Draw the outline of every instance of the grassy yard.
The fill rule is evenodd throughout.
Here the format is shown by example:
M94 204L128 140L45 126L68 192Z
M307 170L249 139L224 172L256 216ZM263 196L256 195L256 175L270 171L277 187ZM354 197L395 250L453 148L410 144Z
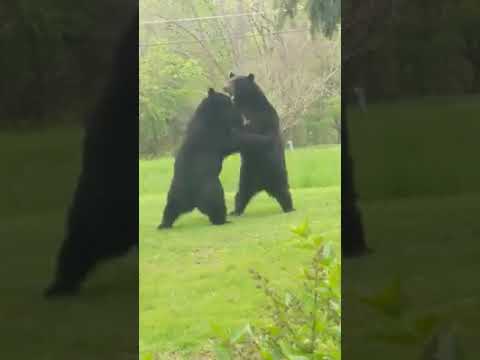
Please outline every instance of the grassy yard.
M372 256L342 262L343 298L344 309L358 309L353 312L343 313L347 319L343 324L344 343L352 346L343 348L342 355L346 358L383 360L388 353L391 360L416 359L420 349L403 345L382 345L371 340L367 331L373 325L386 328L387 323L383 317L371 312L359 302L358 296L374 293L389 285L395 276L400 275L415 308L413 316L435 313L454 323L469 358L476 358L480 319L480 286L477 280L480 226L478 219L480 215L480 168L478 164L478 135L480 131L480 96L456 98L432 98L388 104L372 105L366 113L352 112L351 124L353 132L352 141L356 161L355 166L368 243L376 251Z
M368 242L375 252L368 257L342 261L342 298L344 309L357 309L346 315L348 319L342 326L344 343L351 346L342 348L342 355L346 358L377 360L384 360L387 353L390 360L417 359L420 348L400 344L396 346L374 342L370 336L373 324L380 329L391 329L391 324L382 316L369 310L366 306L360 303L358 296L373 294L391 284L394 277L398 275L404 284L414 310L406 319L433 313L453 322L460 338L462 347L475 358L480 330L480 306L478 274L478 264L480 225L478 218L480 214L480 194L461 195L415 199L402 199L372 202L362 205Z
M197 212L182 216L172 230L156 231L165 203L165 197L172 174L172 159L141 161L140 166L140 350L142 354L156 354L161 359L198 359L201 351L208 347L208 339L212 337L211 323L227 329L258 320L258 309L265 304L265 299L249 276L248 269L254 268L265 274L280 287L295 286L293 277L307 257L302 250L293 250L285 245L290 237L289 226L298 224L308 217L315 232L339 239L340 207L340 150L338 146L301 149L289 152L287 159L293 197L297 211L284 215L275 201L263 194L253 199L244 216L231 219L233 223L218 227L210 225L206 217ZM227 207L231 210L238 179L239 167L239 156L233 156L224 163L222 179L226 193Z
M418 307L418 312L435 311L454 319L467 351L475 355L480 322L477 273L480 227L480 196L477 185L480 181L480 169L477 165L480 102L478 97L431 99L399 104L398 111L391 111L387 105L372 105L367 114L353 113L351 124L354 129L355 165L368 242L376 251L372 256L343 262L344 305L361 308L356 295L374 292L388 284L392 274L401 274ZM161 359L195 359L212 335L211 322L229 328L258 318L257 310L265 301L248 275L248 269L254 267L267 275L282 288L293 284L293 273L305 259L305 253L282 246L290 238L289 227L309 216L314 231L339 239L340 147L318 147L288 152L288 164L296 212L283 214L276 203L263 194L252 201L245 215L222 227L211 226L206 218L197 212L183 216L171 231L157 232L172 172L172 159L140 161L140 352L160 354ZM11 152L0 180L0 249L4 255L0 273L3 289L0 307L0 321L10 327L5 332L2 353L11 358L60 359L104 359L112 357L111 348L119 349L114 359L128 359L128 341L136 332L136 322L125 330L125 321L133 316L124 312L126 302L136 306L136 287L128 279L136 274L136 253L101 267L89 281L84 295L76 300L45 302L40 295L51 277L55 256L63 234L65 214L79 169L80 131L61 129L27 135L1 135L1 144ZM365 353L350 353L347 347L342 355L371 360L383 359L387 348L370 341L363 325L367 322L382 325L383 319L366 310L357 312L343 331L348 343L365 345ZM226 161L222 177L230 210L238 177L239 159L233 156ZM394 360L415 358L415 349L398 346ZM99 336L92 344L92 332Z
M480 180L480 167L476 165L478 161L478 135L480 131L480 96L432 98L399 101L391 104L379 104L371 105L366 113L355 111L351 113L349 124L352 133L351 144L355 158L355 174L360 196L364 201L402 198L409 196L437 196L478 191Z
M0 267L0 281L2 285L2 294L0 298L0 322L2 326L2 353L4 358L48 360L55 359L66 359L79 360L131 359L138 349L130 347L137 332L136 312L137 304L136 269L138 265L135 254L100 267L86 285L85 291L80 298L47 302L41 295L52 277L54 263L63 235L66 209L69 205L79 170L81 131L77 129L54 129L30 134L0 134L2 150L9 149L8 162L3 164L0 179L0 251L3 255ZM116 353L112 355L112 349L117 349ZM124 312L129 307L132 312Z

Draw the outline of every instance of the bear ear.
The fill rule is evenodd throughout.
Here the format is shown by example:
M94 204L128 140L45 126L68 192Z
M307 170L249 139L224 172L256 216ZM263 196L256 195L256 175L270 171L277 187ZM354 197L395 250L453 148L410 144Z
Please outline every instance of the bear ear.
M210 87L208 90L208 95L210 96L214 94L215 92L215 90L214 89Z
M250 73L248 76L248 78L250 81L254 81L254 74Z
M229 73L229 78L231 78L235 77L235 74L232 72Z

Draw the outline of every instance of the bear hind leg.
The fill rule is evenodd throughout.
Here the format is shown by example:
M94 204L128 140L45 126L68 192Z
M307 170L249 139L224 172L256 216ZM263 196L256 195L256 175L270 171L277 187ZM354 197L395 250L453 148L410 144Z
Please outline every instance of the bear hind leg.
M268 194L276 199L279 204L284 212L286 213L294 211L293 203L290 191L286 188L281 188L283 189L267 190Z
M182 206L179 202L172 199L169 199L166 206L164 210L162 221L158 228L159 229L167 229L172 227L174 223L178 218L182 214L193 210L193 206Z
M204 186L199 195L197 207L201 212L209 217L210 222L214 225L222 225L228 223L226 216L227 212L226 208L223 188L219 179L216 179Z
M243 188L241 187L235 196L235 210L230 213L230 215L239 216L243 214L248 204L251 200L258 192L259 191L254 189L248 188Z

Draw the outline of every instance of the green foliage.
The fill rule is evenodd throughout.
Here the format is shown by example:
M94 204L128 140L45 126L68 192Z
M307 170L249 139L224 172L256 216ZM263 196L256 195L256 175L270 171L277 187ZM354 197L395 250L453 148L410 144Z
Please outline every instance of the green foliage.
M214 326L213 328L218 340L215 347L219 359L278 359L301 360L315 359L328 360L339 360L341 356L340 346L341 330L341 273L339 244L321 236L312 234L308 220L292 228L291 232L295 235L295 240L288 246L293 246L313 252L313 256L308 265L301 269L299 279L303 284L303 291L278 290L269 279L252 269L250 272L258 287L269 300L269 305L265 314L263 323L256 327L248 324L233 333L224 331Z
M310 21L310 31L313 36L320 32L328 37L332 37L341 19L341 0L307 0L303 1L295 0L281 0L275 2L276 5L282 12L279 17L279 27L283 26L287 17L294 18L298 12L298 8L304 9L306 12Z
M340 116L341 112L340 95L332 97L331 97L325 100L324 105L325 110L324 110L326 115L332 118L335 118Z
M435 31L429 31L427 25L421 23L409 24L408 29L402 29L407 25L400 20L396 27L398 34L393 35L396 39L396 47L384 46L381 51L382 57L377 56L373 61L383 61L391 67L393 80L391 86L397 87L390 91L394 94L400 90L407 89L415 94L429 94L446 95L460 93L471 90L474 84L475 72L474 63L465 55L472 52L467 45L466 37L461 28L447 24L438 25ZM419 33L424 35L418 37ZM378 92L383 91L379 88Z
M206 92L204 72L197 60L175 54L163 47L152 47L143 55L140 67L140 92L139 96L140 112L140 153L145 154L159 154L161 140L168 142L169 131L172 127L180 125L177 119L193 108L200 98L204 97ZM165 122L167 118L174 119L174 124Z
M384 323L370 335L370 338L378 342L392 345L407 346L413 346L423 355L422 359L463 359L463 352L460 346L458 346L455 335L444 316L434 312L422 312L414 309L414 303L406 293L404 287L399 279L395 279L389 286L370 296L360 296L360 302L366 305L375 312L388 320Z
M141 48L141 58L160 57L151 53L156 52L183 62L195 59L196 66L203 71L201 78L192 81L193 88L212 86L221 89L230 70L240 73L250 72L255 73L257 79L279 113L283 129L287 129L288 140L292 140L296 146L324 143L332 143L328 127L317 127L313 132L305 126L304 113L310 109L311 102L320 97L321 88L325 86L332 93L332 88L339 89L339 72L329 78L325 85L320 84L323 76L328 76L329 69L340 62L339 37L329 39L318 37L303 60L306 66L299 68L294 54L304 50L310 43L307 35L302 33L309 23L307 15L303 12L296 17L296 26L285 26L285 34L275 34L277 15L284 13L275 11L275 5L269 2L260 3L242 0L216 2L212 0L177 2L172 1L160 2L145 0L140 3L140 21L160 19L195 18L206 16L216 17L205 21L171 22L167 24L142 24L140 28L141 44L151 44ZM180 117L174 123L183 123L194 106L193 99L174 92L166 99L141 98L141 156L153 156L171 151L183 132L180 125L173 129L165 123L163 117ZM167 93L170 83L148 74L151 84L141 85L144 92L151 87L164 86ZM144 59L139 67L147 66L160 69L161 61ZM226 14L264 12L261 16L237 17L221 17ZM312 9L316 9L316 2L311 2ZM287 77L280 75L288 73Z
M307 5L307 10L309 14L309 18L311 23L311 30L312 34L314 34L321 31L326 37L331 37L336 29L339 22L340 22L341 10L341 0L308 0Z
M340 143L340 118L341 114L340 107L340 96L333 96L328 98L319 100L305 116L304 126L307 134L305 143L306 145L327 144L335 144Z
M381 1L368 10L372 14L370 19L350 24L348 38L364 32L367 26L380 29L382 31L369 31L370 35L360 42L350 45L356 47L356 53L367 57L353 66L360 66L366 61L371 64L372 69L380 69L371 73L367 79L368 87L367 91L370 98L385 99L403 93L418 95L445 95L462 94L480 89L479 72L479 51L478 43L480 24L480 11L475 0L463 0L457 1L443 0L435 2L418 3L412 2L399 2L392 12L383 10ZM297 8L305 9L309 17L312 34L321 33L329 37L333 34L340 20L341 1L337 0L280 0L275 3L284 12L280 19L280 27L284 24L286 18L297 16ZM361 5L355 5L354 13L346 14L346 18L356 19L359 13L365 12ZM354 2L346 0L345 9L351 8ZM365 55L363 50L375 48L375 52ZM380 20L376 13L383 14Z
M370 21L372 23L381 22L375 26L383 31L373 31L376 35L369 36L359 47L375 49L373 53L365 54L365 59L360 59L353 67L360 67L363 61L368 61L375 70L367 79L368 87L367 92L370 98L382 99L407 95L447 95L462 94L478 91L480 83L476 81L480 69L478 60L480 52L477 42L479 36L480 22L479 11L472 8L472 0L461 0L454 2L447 0L425 2L424 4L404 1L398 3L393 15ZM363 29L357 29L353 25L351 33L359 32ZM360 69L353 70L361 74Z

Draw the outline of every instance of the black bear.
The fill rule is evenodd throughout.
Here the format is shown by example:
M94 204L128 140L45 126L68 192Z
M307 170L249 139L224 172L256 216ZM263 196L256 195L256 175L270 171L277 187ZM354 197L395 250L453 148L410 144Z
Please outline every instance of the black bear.
M134 247L138 245L138 217L131 214L138 213L138 173L126 173L126 169L138 168L138 22L136 18L119 47L111 78L104 96L87 125L84 140L82 169L68 216L65 237L58 256L55 278L44 294L48 297L75 294L87 276L98 263L107 259L124 254Z
M235 208L231 215L241 215L249 202L257 193L263 190L276 199L284 212L289 212L294 210L288 182L288 174L286 166L284 146L281 134L278 114L256 82L253 74L242 76L231 73L224 90L232 96L235 105L240 111L247 121L245 128L247 132L267 136L271 138L270 146L259 151L259 147L253 147L242 149L241 154L241 164L239 189L235 197Z
M208 216L211 223L215 225L225 224L227 214L223 188L219 178L224 158L232 153L249 148L259 149L271 147L271 138L254 134L247 134L242 131L242 117L240 113L234 106L229 96L219 93L210 87L207 97L200 103L187 127L184 140L176 155L174 167L174 174L167 198L167 203L159 229L170 228L179 216L196 208Z

